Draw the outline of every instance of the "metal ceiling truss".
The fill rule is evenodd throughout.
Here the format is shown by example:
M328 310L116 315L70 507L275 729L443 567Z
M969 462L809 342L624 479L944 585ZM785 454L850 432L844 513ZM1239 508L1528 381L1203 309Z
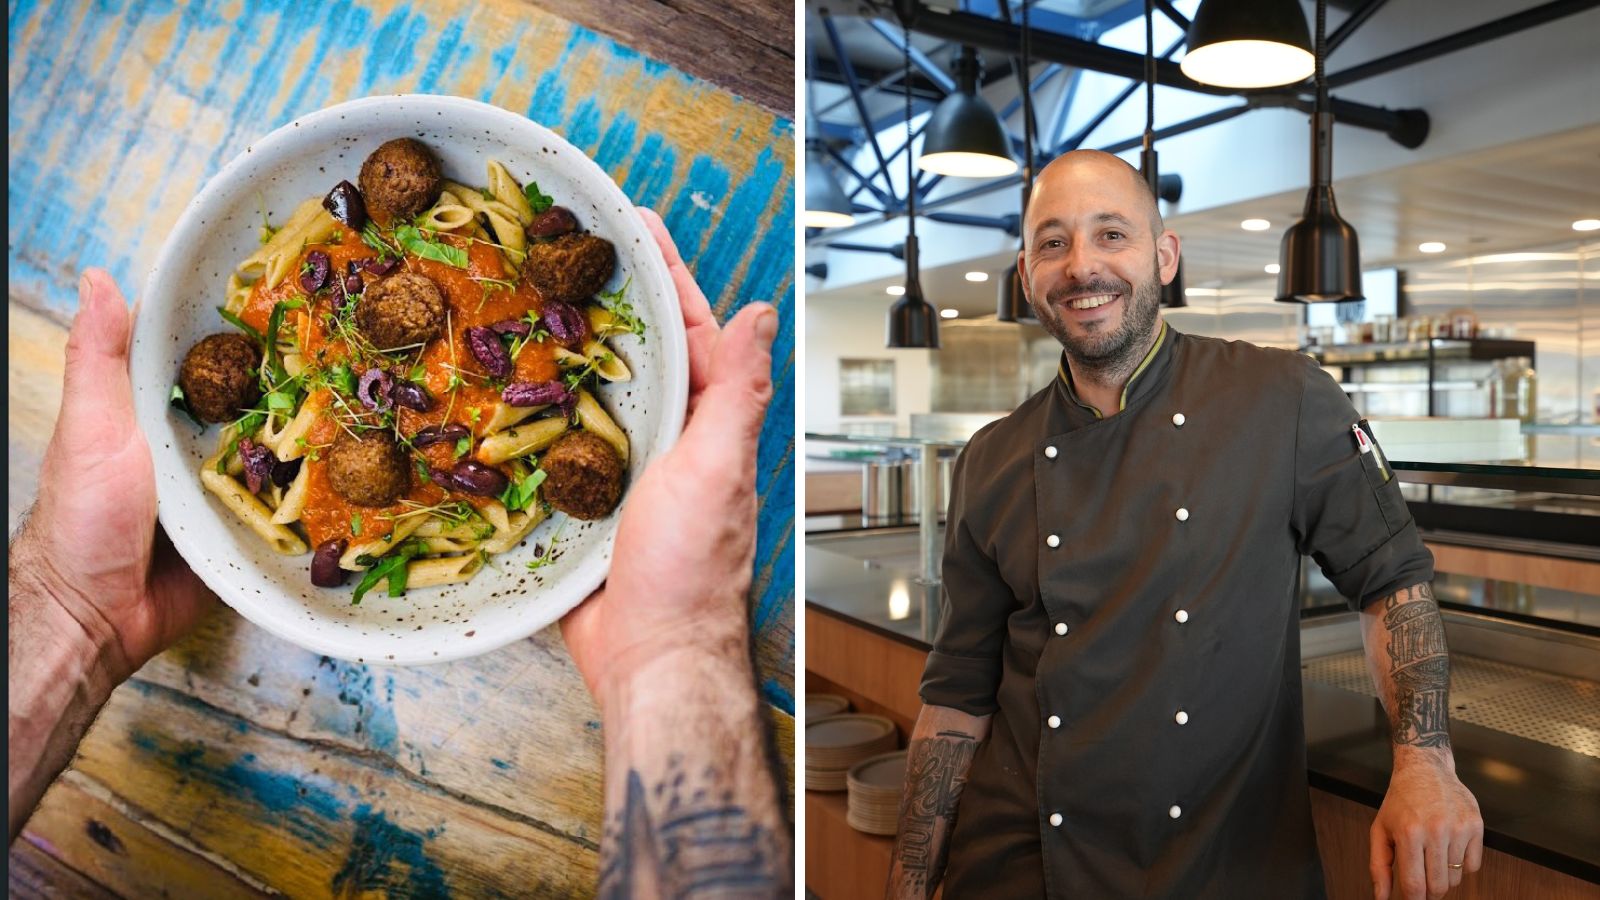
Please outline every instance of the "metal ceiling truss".
M893 153L885 155L876 135L904 116L898 112L873 120L865 97L896 84L903 90L906 72L887 72L870 85L864 85L827 9L818 12L835 57L836 73L850 93L817 112L811 119L827 146L827 156L856 183L844 186L859 216L855 226L808 233L808 243L844 250L902 255L902 246L878 247L838 241L840 237L903 215L908 201L889 176L890 166L921 137L921 129ZM1050 24L1087 34L1092 31L1090 20L1034 11L1033 57L1048 64L1029 84L1035 93L1064 74L1069 80L1035 151L1035 169L1062 154L1079 148L1116 110L1145 84L1144 54L1120 50L1046 27ZM1344 86L1600 6L1600 0L1556 0L1328 75L1329 87ZM942 40L934 53L956 43L1008 55L1020 44L1021 28L1010 21L1009 0L968 0L963 12L927 14L918 0L911 0L913 31ZM1309 85L1241 92L1189 80L1171 59L1186 41L1181 37L1162 52L1154 66L1156 84L1217 96L1236 96L1244 102L1154 131L1157 141L1220 123L1260 108L1290 108L1309 113L1313 106ZM934 200L929 197L943 177L919 172L914 184L920 216L936 221L1016 232L1018 217L941 213L939 209L1022 184L1020 175L1007 176ZM1422 109L1391 109L1330 97L1336 122L1381 131L1401 145L1413 150L1425 140L1430 122ZM1129 84L1075 133L1063 137L1081 71L1093 71L1129 78ZM1354 8L1326 41L1330 54L1383 7L1385 0L1365 0ZM913 45L910 55L915 72L943 97L958 89L953 78ZM857 169L836 146L839 142L869 146L876 164L870 173ZM879 18L866 18L867 25L896 51L905 53L903 30ZM850 103L855 107L860 127L823 124L816 117ZM1154 0L1156 8L1186 33L1189 21L1167 0ZM1141 145L1142 135L1098 147L1115 154ZM1021 106L1020 94L999 111L1002 124ZM1026 151L1014 135L1011 140L1019 158ZM1018 79L1024 77L1015 58L1011 70Z

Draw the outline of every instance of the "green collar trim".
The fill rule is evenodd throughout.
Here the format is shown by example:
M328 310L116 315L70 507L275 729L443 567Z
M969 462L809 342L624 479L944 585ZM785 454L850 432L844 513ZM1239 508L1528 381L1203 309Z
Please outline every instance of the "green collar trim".
M1125 409L1129 392L1138 378L1144 373L1163 345L1168 332L1167 322L1163 319L1158 334L1158 338L1126 383L1120 397L1118 411ZM1069 395L1073 402L1092 413L1098 419L1104 417L1097 408L1082 402L1075 393L1069 371L1065 364L1065 356L1058 366L1058 373L1066 387Z

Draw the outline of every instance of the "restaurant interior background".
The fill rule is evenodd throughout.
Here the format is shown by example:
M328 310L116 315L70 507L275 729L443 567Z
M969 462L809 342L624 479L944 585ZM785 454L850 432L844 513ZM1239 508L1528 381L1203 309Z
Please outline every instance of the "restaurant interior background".
M1360 309L1275 302L1282 235L1301 215L1309 181L1311 89L1207 90L1179 70L1198 0L1153 3L1155 140L1165 223L1183 238L1183 305L1161 310L1177 330L1315 353L1374 425L1440 568L1436 584L1457 663L1453 697L1458 763L1484 806L1492 851L1505 855L1475 890L1585 896L1600 868L1600 515L1600 55L1600 2L1330 0L1326 70L1336 112L1332 181L1340 213L1357 230L1367 303ZM807 2L807 222L824 209L851 217L806 232L805 432L808 888L822 898L862 896L887 862L894 757L857 770L867 745L835 748L818 715L838 708L881 717L893 726L871 749L892 751L916 717L921 664L937 625L940 523L952 460L970 433L1011 410L1056 375L1061 346L1036 325L999 319L1016 254L1023 171L977 179L917 170L915 201L921 294L938 309L938 349L887 347L892 304L903 303L907 277L907 84L918 161L936 108L957 103L972 58L981 63L974 82L1019 162L1030 145L1019 73L1025 71L1038 164L1074 147L1110 149L1137 166L1145 124L1145 4L1139 0L939 0L914 5L909 66L897 4ZM1387 742L1361 662L1354 618L1312 564L1302 580L1302 642L1312 783L1331 894L1365 890L1365 826L1387 780ZM1029 61L1023 65L1022 15L1029 15ZM1300 4L1314 29L1315 3Z

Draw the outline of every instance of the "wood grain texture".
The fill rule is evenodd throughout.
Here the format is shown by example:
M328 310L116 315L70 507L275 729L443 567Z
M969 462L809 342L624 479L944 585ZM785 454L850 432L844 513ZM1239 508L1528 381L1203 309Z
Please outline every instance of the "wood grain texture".
M893 838L859 832L847 824L847 797L846 793L807 791L806 796L806 833L805 888L821 900L878 900L884 896L893 848Z
M10 527L37 491L37 472L59 405L63 349L82 267L102 265L136 301L148 266L183 207L214 172L252 141L301 114L354 97L393 92L446 93L488 101L538 120L593 156L635 202L659 210L722 321L752 299L774 302L781 316L773 369L775 395L758 450L759 516L751 614L761 686L792 784L794 497L793 123L701 79L518 0L405 1L104 3L12 3L8 36L11 144L9 270ZM13 896L493 896L592 895L600 822L601 744L598 716L554 628L486 656L444 666L392 669L331 661L280 642L225 609L121 688L11 852ZM673 18L680 29L706 17Z
M869 699L899 724L906 735L911 730L906 723L914 723L921 710L919 689L927 653L827 614L809 608L805 611L808 647L806 670L847 691L847 697ZM827 688L809 688L826 692Z
M794 118L795 3L767 0L731 5L713 0L651 0L614 4L593 3L588 0L528 0L581 25L603 33L696 76L702 77L783 117Z
M1437 571L1579 593L1593 593L1600 589L1600 563L1432 543L1426 543L1427 548L1433 553Z
M1311 789L1313 817L1330 900L1370 900L1373 893L1369 872L1369 830L1376 815L1375 809L1317 789ZM1485 849L1483 865L1478 873L1464 876L1462 883L1448 893L1449 900L1502 900L1506 898L1539 898L1543 900L1597 900L1600 896L1600 887L1492 849ZM1397 887L1393 896L1400 896Z

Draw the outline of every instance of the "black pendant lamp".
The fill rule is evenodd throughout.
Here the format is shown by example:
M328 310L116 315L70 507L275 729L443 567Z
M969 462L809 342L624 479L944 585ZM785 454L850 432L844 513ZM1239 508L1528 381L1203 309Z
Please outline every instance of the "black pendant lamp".
M937 310L924 299L918 272L918 247L915 229L917 191L912 148L912 98L909 18L903 18L905 61L907 199L908 231L905 247L906 276L903 295L891 305L889 312L886 346L890 348L914 348L937 349L939 345Z
M1145 64L1145 79L1147 115L1142 144L1140 169L1148 184L1158 206L1161 192L1161 181L1159 172L1158 155L1153 146L1154 97L1155 83L1155 62L1153 42L1153 0L1145 0L1145 31L1146 41ZM1164 308L1181 308L1187 305L1184 290L1181 255L1177 270L1171 282L1162 285L1158 306Z
M1311 75L1314 62L1306 21L1298 0L1202 0L1187 31L1187 51L1180 67L1186 76L1201 83L1232 88L1262 88L1302 82Z
M1312 117L1311 182L1301 219L1287 230L1282 238L1276 301L1310 303L1339 302L1363 299L1357 235L1354 228L1338 214L1332 187L1332 149L1333 115L1329 109L1327 86L1324 70L1326 0L1317 0L1316 107Z
M923 148L917 164L924 170L947 176L989 178L1005 176L1017 171L1017 163L1012 159L1010 140L994 109L978 93L980 65L976 52L971 46L962 46L956 61L955 72L958 89L943 99L932 113L925 130Z
M1022 7L1021 51L1018 79L1023 105L1024 131L1024 146L1022 199L1018 221L1019 234L1024 233L1025 215L1033 184L1035 127L1030 87L1031 35L1029 28L1029 3L1025 2ZM998 321L1038 324L1038 320L1028 300L1018 263L1014 260L999 276L996 317Z
M805 228L831 228L848 226L854 223L855 217L851 203L824 161L825 152L820 139L808 138L805 160L805 191L802 221Z

